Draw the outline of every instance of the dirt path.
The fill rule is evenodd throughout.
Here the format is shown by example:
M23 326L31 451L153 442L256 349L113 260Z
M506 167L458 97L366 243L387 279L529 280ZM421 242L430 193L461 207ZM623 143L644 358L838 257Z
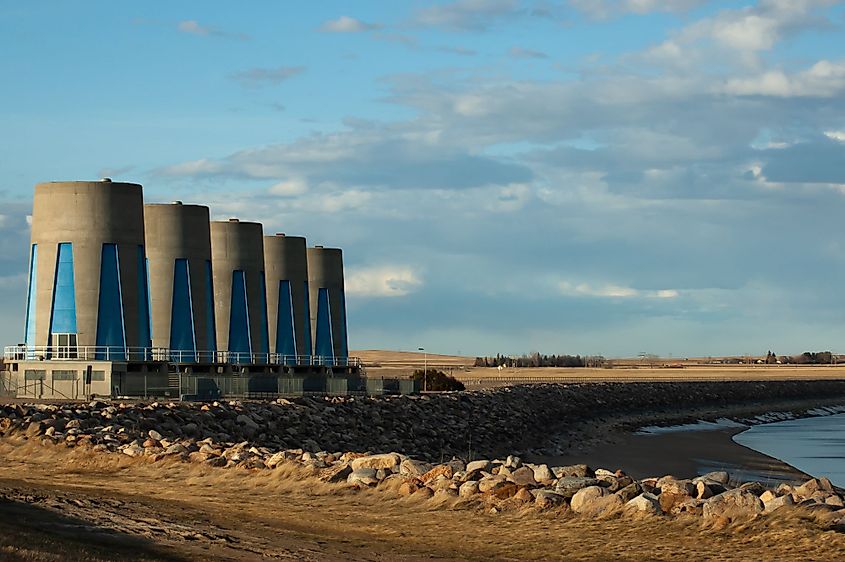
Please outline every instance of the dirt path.
M355 560L415 562L421 560L671 560L681 557L698 560L831 560L845 557L845 535L822 531L816 523L794 519L788 521L771 518L721 532L703 528L698 520L677 521L608 519L602 521L522 510L492 515L474 504L440 509L428 502L394 498L384 491L356 493L308 479L293 478L288 470L261 471L225 470L178 463L168 464L27 444L0 442L0 532L0 553L13 560L137 560ZM22 541L39 556L16 557L14 541ZM33 545L33 537L48 536L47 545Z

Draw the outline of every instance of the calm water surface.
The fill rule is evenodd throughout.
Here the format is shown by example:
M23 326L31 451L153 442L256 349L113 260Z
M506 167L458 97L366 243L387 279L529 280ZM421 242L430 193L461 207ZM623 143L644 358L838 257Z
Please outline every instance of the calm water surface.
M827 476L836 486L845 487L845 414L791 420L754 426L745 432L735 435L733 439L740 444L781 460L813 476Z

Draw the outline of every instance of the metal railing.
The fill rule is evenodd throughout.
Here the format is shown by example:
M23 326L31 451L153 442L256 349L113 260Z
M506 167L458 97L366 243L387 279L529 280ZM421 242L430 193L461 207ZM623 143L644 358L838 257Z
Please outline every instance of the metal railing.
M18 345L4 347L4 359L13 361L65 360L100 361L150 361L191 364L202 363L235 364L298 365L337 367L361 367L361 360L356 357L338 357L311 355L289 355L273 353L258 353L227 351L203 351L179 350L157 347L83 346L32 346Z

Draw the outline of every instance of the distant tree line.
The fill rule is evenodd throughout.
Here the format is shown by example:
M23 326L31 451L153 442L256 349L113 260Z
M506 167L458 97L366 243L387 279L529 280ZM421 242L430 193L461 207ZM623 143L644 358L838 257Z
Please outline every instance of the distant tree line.
M474 367L509 367L520 368L543 367L601 367L604 363L604 358L599 356L561 355L547 355L536 352L517 356L510 356L498 354L494 357L476 357Z
M771 350L767 352L765 359L761 359L757 360L751 357L741 358L735 357L722 359L722 363L729 364L733 364L750 363L754 362L770 364L781 364L812 365L817 364L821 365L838 364L841 360L839 356L829 351L825 351L815 352L807 351L801 354L789 356L785 355L779 356Z

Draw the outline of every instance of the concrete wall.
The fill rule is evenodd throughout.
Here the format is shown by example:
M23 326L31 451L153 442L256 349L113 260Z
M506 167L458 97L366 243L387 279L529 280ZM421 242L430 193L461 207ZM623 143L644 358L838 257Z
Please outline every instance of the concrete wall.
M263 231L262 224L231 219L227 221L211 221L211 243L214 293L218 351L229 351L229 335L232 295L233 271L240 270L245 272L250 334L253 353L267 353L268 346L266 329L266 292L263 285L264 268Z
M100 181L90 182L53 182L36 184L32 220L32 243L38 244L37 267L33 277L37 280L35 312L35 340L31 345L46 346L48 342L58 246L62 242L72 242L78 346L94 346L96 338L101 257L104 243L117 243L123 305L124 325L127 345L134 348L149 344L142 341L139 326L139 306L141 300L139 292L138 247L144 245L144 230L142 188L139 184Z
M60 361L19 361L9 366L17 370L11 371L18 398L79 399L92 395L110 396L112 392L112 370L126 370L126 364L103 361L81 361L64 360ZM92 369L92 379L89 384L86 380L86 370L89 365ZM29 378L26 371L30 372Z
M168 204L148 204L144 206L147 257L149 261L150 293L152 316L152 339L154 347L171 348L171 317L173 306L174 268L177 259L188 259L188 264L195 340L197 351L211 351L215 349L215 343L213 308L211 318L207 312L209 300L207 275L208 263L211 259L211 241L208 206L186 205L176 202Z
M276 234L276 236L264 236L264 252L266 275L270 350L274 353L282 353L276 347L279 312L279 290L280 282L286 280L290 282L296 352L299 355L311 355L310 318L307 307L309 296L306 287L308 280L308 271L305 238Z
M342 250L335 248L325 248L320 245L307 249L307 255L309 282L312 339L316 351L317 338L316 340L319 289L323 288L328 289L329 302L330 306L334 356L343 358L348 356L343 266Z

